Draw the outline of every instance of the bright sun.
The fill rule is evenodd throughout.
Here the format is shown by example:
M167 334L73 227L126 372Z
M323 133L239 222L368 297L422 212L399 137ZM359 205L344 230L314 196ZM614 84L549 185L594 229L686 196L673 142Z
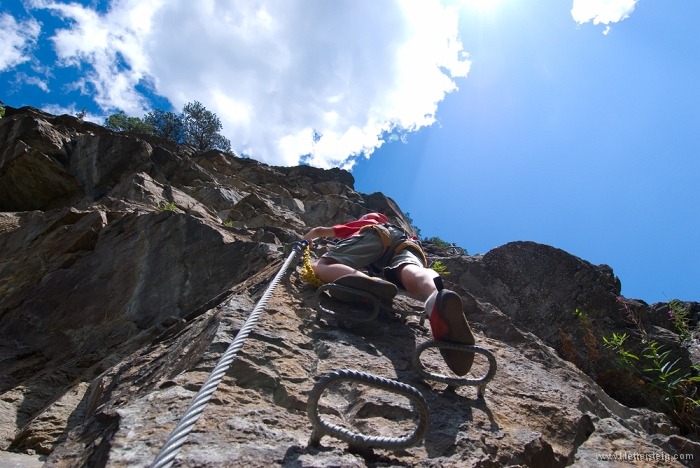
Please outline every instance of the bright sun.
M501 0L462 0L462 2L466 7L474 9L482 10L486 10L493 9Z

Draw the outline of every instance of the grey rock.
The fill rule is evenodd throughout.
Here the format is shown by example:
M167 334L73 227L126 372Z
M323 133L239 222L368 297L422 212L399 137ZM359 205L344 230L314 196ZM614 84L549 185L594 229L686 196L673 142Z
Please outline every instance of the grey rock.
M381 193L363 194L354 191L354 179L348 171L277 167L215 151L200 153L192 147L146 135L116 133L70 116L53 116L31 108L10 109L0 123L0 321L0 463L41 463L36 454L44 454L47 466L149 466L224 351L234 339L282 263L280 244L293 242L315 225L333 225L374 210L385 213L393 224L412 229L400 206ZM450 271L444 282L463 297L478 344L492 350L500 366L483 399L470 387L453 388L421 379L410 364L416 346L432 338L428 325L385 311L370 325L326 318L315 322L314 289L302 280L296 263L290 278L280 283L176 459L175 466L281 466L292 467L377 466L533 466L600 466L599 453L651 453L665 455L654 466L693 466L685 457L698 456L698 443L648 400L645 392L604 377L616 359L597 342L598 357L592 356L589 332L597 339L630 330L625 306L639 315L648 334L670 350L684 372L696 360L692 344L681 343L666 319L668 305L619 298L620 282L608 266L592 264L553 247L516 241L478 256L443 256L441 249L425 249L433 259L440 259ZM403 450L356 450L326 435L318 447L309 447L310 426L305 407L311 387L325 374L345 367L413 385L428 401L432 421L426 438L417 446ZM323 418L357 433L399 437L413 431L418 417L407 398L365 385L346 383L329 388L319 401ZM449 373L438 351L429 351L420 360L430 372ZM401 294L393 306L404 311L421 311L420 300ZM694 332L700 310L697 303L686 302ZM488 362L477 356L472 378L485 374ZM336 303L328 306L356 314L362 306ZM588 326L573 314L576 308L588 316ZM315 256L329 248L319 241Z

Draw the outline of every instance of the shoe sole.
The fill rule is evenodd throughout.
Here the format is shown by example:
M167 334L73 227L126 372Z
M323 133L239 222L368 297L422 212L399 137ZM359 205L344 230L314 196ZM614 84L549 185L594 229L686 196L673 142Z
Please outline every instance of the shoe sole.
M447 290L441 290L436 299L437 311L440 317L448 326L448 333L439 340L444 341L461 344L474 345L475 341L474 337L462 309L462 302L461 298L457 293ZM472 367L475 353L471 352L446 349L440 349L443 358L452 372L459 376L463 376L467 374Z
M397 295L398 291L397 287L393 284L385 281L380 281L359 275L346 275L334 281L335 284L369 293L382 300L386 300L390 301ZM340 292L332 292L331 295L335 298L341 300L347 300L357 302L362 300L359 296L355 296Z

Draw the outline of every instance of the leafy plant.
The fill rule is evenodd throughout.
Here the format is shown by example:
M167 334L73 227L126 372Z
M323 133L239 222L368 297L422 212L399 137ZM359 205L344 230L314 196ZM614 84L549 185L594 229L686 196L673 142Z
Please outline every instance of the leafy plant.
M582 324L584 331L583 340L586 345L586 355L585 368L589 370L593 368L595 361L601 357L597 347L598 341L595 335L590 328L591 323L588 317L588 315L578 309L575 309L574 314ZM563 332L560 332L560 337L561 335Z
M76 118L77 118L82 121L87 114L87 110L85 106L80 110L80 111L76 113Z
M655 341L650 341L646 347L644 356L652 362L652 367L644 369L645 372L653 372L657 373L656 378L652 385L668 392L669 393L668 400L672 397L673 390L679 382L689 376L686 375L672 379L671 377L675 375L680 369L673 369L679 360L672 362L667 361L670 350L661 352L662 347Z
M233 225L233 224L232 220L229 220L224 223L225 226L232 227Z
M450 273L447 269L446 265L439 261L436 261L429 267L441 275L449 275Z
M584 327L589 327L590 325L590 321L585 313L577 308L576 310L575 308L574 314L581 322Z
M700 426L697 421L696 413L700 403L700 399L696 398L697 388L695 384L700 381L700 376L678 375L679 369L675 367L679 360L669 361L670 350L663 351L658 342L652 341L644 328L640 318L622 299L617 298L626 311L629 318L636 326L640 334L642 343L645 344L644 357L651 362L651 366L644 369L645 372L655 374L651 386L664 392L664 399L669 405L670 415L677 424L689 432L700 435ZM687 330L689 326L688 322L682 319L687 319L687 311L680 307L680 301L670 301L671 313L679 312L679 326L682 332ZM691 366L695 371L700 370L700 366Z
M635 355L625 350L623 346L628 337L627 332L620 335L613 333L613 336L609 339L603 336L604 346L612 350L618 354L620 361L619 361L621 365L629 366L633 365L633 360L638 360L639 358Z
M669 320L673 322L676 331L682 341L689 340L692 336L690 329L690 321L688 315L688 311L682 306L680 300L675 299L668 302L670 310L669 313Z
M175 211L175 204L174 202L170 202L170 203L163 205L158 205L156 208L160 211Z
M3 105L4 104L2 100L0 100L0 118L3 118L5 114L5 109Z

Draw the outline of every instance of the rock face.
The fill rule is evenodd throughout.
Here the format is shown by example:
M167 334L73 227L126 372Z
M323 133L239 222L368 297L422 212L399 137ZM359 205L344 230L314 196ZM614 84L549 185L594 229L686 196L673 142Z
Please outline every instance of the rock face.
M380 193L368 195L356 192L349 172L305 167L274 167L214 151L204 153L151 136L115 133L68 116L52 116L31 108L9 109L0 125L0 454L50 466L148 466L280 267L283 244L297 240L312 226L337 224L370 211L383 211L394 224L413 229L396 203ZM385 311L372 324L339 323L331 318L314 321L313 289L296 273L281 283L176 459L175 466L533 466L598 466L602 456L645 454L654 466L693 466L700 458L700 443L664 413L664 405L632 377L620 380L616 354L603 347L602 337L636 330L629 322L629 309L636 313L649 336L669 349L681 373L700 361L680 341L668 319L669 306L619 298L621 284L608 266L591 264L555 248L527 242L514 242L477 256L450 256L430 245L425 250L448 267L447 285L478 306L469 317L479 344L491 350L498 360L498 372L481 399L471 387L452 388L422 380L410 365L415 347L432 338L428 327ZM432 419L426 438L416 447L399 450L357 451L326 435L318 448L306 446L312 430L305 410L309 391L322 376L337 369L355 369L412 385L425 395ZM364 434L401 437L414 429L418 414L406 398L361 384L343 383L326 390L319 405L324 419ZM438 352L424 354L423 365L432 372L448 373ZM401 294L394 307L419 312L422 302ZM697 327L698 303L686 303L691 327ZM474 374L484 374L488 363L477 356ZM630 350L641 356L641 344L630 341Z

